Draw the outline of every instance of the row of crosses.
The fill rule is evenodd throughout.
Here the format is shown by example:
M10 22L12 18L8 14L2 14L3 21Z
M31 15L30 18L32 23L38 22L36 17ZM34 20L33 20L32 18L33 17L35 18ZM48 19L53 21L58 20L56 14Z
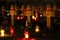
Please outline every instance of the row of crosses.
M31 11L31 9L30 5L27 5L26 9L24 9L24 5L22 5L20 10L21 10L23 15L26 16L27 16L27 22L30 23L31 23L31 18L30 17L34 15L34 11L36 12L35 15L37 19L38 17L38 9L36 8L37 9L33 8L34 10Z
M35 14L37 19L38 18L38 8L35 8L33 7L33 10L31 11L30 5L27 5L26 9L24 9L24 5L22 5L20 10L22 11L22 13L24 16L27 16L27 22L29 22L30 23L31 22L31 19L30 16L34 15L34 11L37 12ZM55 15L54 12L51 10L51 6L49 4L47 4L45 10L43 11L43 13L42 13L44 17L46 17L46 21L47 21L47 28L50 28L51 27L51 17L54 17ZM13 25L14 26L14 15L16 15L16 11L14 10L14 7L12 5L10 9L9 13L11 15L11 25ZM34 9L35 9L35 10ZM42 9L41 10L42 10Z
M28 17L27 18L28 23L32 22L31 21L31 18L30 18L33 14L33 12L31 10L30 5L27 5L27 6L26 10L25 10L23 5L22 5L20 10L21 10L23 15ZM11 16L11 25L14 26L14 16L16 16L16 9L15 11L13 5L11 5L9 13ZM35 12L36 10L36 18L38 18L38 14L37 16L38 12L38 10L36 8Z

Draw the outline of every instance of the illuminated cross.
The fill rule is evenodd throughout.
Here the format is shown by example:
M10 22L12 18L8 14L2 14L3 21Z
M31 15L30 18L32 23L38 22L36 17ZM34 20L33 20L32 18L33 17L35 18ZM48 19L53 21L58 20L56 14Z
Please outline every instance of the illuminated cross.
M16 11L14 9L13 5L11 5L9 13L11 16L11 26L14 26L14 15L16 15Z
M30 5L27 5L26 12L24 15L27 16L27 20L30 24L31 21L31 18L29 17L33 14L32 13L30 9Z
M46 5L46 9L44 13L43 14L44 17L46 17L47 23L47 28L49 28L50 30L51 24L51 17L55 16L54 15L53 11L51 11L50 5Z

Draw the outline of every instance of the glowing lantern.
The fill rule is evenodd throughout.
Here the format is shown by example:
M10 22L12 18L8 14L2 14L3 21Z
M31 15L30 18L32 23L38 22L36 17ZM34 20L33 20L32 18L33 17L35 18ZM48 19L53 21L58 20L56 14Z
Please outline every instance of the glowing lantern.
M39 32L40 31L39 26L36 25L36 27L35 32Z
M4 36L5 32L6 31L2 29L1 32L1 36Z
M14 33L14 27L10 27L10 32L12 36Z
M29 37L29 32L27 31L26 30L24 34L26 39L30 38Z

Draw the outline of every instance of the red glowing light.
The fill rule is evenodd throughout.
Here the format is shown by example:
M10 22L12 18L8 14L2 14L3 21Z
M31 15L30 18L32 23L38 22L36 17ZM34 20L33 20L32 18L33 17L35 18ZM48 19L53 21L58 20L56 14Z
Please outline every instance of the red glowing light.
M13 35L14 33L14 27L10 27L10 34Z
M28 38L23 38L23 40L37 40L35 38L31 38L27 39Z

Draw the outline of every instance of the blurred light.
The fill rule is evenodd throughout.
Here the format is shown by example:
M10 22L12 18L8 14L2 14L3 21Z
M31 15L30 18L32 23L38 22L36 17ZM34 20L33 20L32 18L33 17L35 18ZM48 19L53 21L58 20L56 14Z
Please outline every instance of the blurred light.
M42 17L42 15L39 16Z
M19 14L22 16L19 18L23 19L24 17L24 15L23 14Z
M8 13L10 11L7 10L6 12Z
M46 37L47 35L48 34L43 34L43 37Z
M25 16L21 16L20 19L23 19L24 17Z
M35 32L39 32L40 31L39 26L36 25Z
M26 30L24 34L26 39L30 38L29 37L29 32L27 31Z
M25 34L25 38L28 38L28 34Z
M20 18L23 19L23 17Z
M6 15L9 16L9 14Z
M34 16L31 17L34 19Z
M23 16L23 14L19 14L22 16Z
M36 17L34 16L32 16L32 19L36 20Z
M37 40L35 39L29 39L32 40Z
M13 35L14 33L14 27L10 27L10 34Z
M19 20L20 18L18 15L17 19Z
M56 19L54 19L54 22L56 22Z
M2 29L1 32L1 36L4 36L5 32L6 31Z
M26 20L26 28L28 26L28 22Z
M36 16L34 19L36 20Z
M30 39L23 38L23 40L35 40L37 39L29 38Z
M23 40L30 40L27 38L23 38Z
M57 10L60 11L60 9Z
M24 16L19 16L15 19L19 20L24 18Z

